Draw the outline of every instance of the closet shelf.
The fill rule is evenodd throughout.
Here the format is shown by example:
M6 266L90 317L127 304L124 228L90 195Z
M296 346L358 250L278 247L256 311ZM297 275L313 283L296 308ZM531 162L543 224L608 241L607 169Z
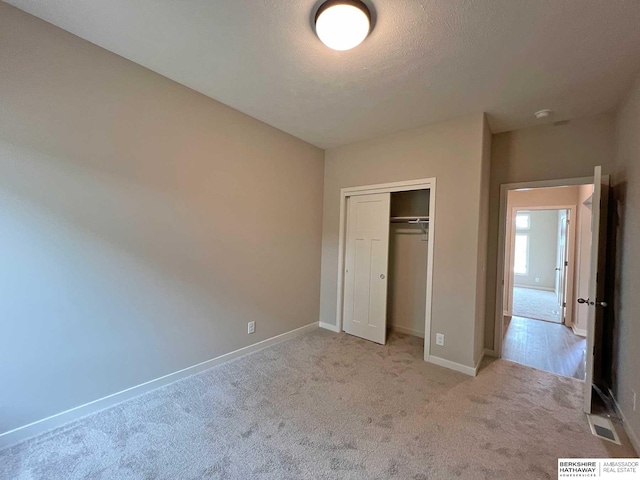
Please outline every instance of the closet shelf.
M390 220L393 223L407 223L420 224L424 224L429 222L429 216L397 216L395 217L391 217Z
M396 216L390 218L391 223L403 223L415 225L419 225L425 237L424 240L427 240L429 220L429 216Z

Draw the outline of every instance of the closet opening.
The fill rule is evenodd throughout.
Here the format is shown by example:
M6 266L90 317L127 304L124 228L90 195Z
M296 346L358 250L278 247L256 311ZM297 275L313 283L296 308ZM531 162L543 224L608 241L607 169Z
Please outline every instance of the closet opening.
M387 300L387 327L389 334L397 333L421 338L425 337L424 323L426 304L427 274L429 235L429 203L430 191L426 189L392 193L390 205L389 260L388 271Z
M424 346L424 359L429 360L431 333L431 312L435 218L435 178L397 183L346 188L341 191L337 325L338 330L384 345L390 337L408 335L424 340L419 340Z

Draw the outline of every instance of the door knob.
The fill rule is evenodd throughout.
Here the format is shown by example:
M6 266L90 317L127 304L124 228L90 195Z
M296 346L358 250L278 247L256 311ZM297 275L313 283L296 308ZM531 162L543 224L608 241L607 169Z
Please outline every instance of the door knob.
M385 275L384 274L380 274L380 279L385 279Z
M577 302L581 304L587 304L591 306L593 306L597 305L603 307L603 308L608 306L608 303L603 301L591 301L587 298L588 299L581 298L577 298Z
M556 267L555 270L555 271L559 271L562 269L560 267Z

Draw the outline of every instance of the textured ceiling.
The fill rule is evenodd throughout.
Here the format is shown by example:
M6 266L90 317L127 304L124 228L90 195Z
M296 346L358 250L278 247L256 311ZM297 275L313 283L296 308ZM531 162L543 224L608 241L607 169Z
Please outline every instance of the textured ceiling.
M333 52L319 42L311 27L311 17L318 0L11 0L7 2L81 37L315 145L329 147L481 111L488 112L492 131L499 132L541 123L532 116L534 111L548 107L555 112L548 122L603 112L615 107L640 66L640 0L367 0L374 8L377 19L372 35L360 46L348 52Z

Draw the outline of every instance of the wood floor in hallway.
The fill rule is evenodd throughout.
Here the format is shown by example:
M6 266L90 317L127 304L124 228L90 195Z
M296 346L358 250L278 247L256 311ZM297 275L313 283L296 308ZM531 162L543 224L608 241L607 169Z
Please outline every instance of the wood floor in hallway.
M512 361L538 369L583 380L585 376L585 359L586 339L574 334L572 330L564 325L521 317L513 316L510 321L505 317L505 334L503 344L503 358Z

